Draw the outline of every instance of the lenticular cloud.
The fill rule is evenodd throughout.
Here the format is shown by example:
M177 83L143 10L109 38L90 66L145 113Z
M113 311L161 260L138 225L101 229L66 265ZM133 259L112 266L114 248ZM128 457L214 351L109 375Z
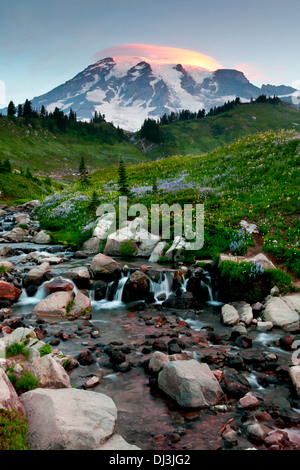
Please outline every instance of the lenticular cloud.
M215 59L205 54L195 51L179 48L150 45L136 44L129 44L125 45L117 46L102 50L95 54L94 59L99 60L107 57L122 56L136 56L150 60L151 62L155 62L165 64L171 63L201 67L211 71L223 68L221 64Z

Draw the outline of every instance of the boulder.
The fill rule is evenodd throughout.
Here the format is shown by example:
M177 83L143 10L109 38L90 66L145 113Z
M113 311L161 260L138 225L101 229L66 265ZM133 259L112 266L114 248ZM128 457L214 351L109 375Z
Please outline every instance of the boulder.
M71 279L74 283L79 289L83 289L90 288L90 274L88 268L84 266L79 266L81 267L76 267L72 268L72 270L64 272L64 278Z
M51 236L48 234L43 230L39 232L38 232L33 239L33 243L38 244L47 244L51 243Z
M23 224L27 224L27 226L30 222L30 218L27 213L16 213L18 214L14 214L14 218L17 225Z
M272 322L273 325L281 328L287 331L298 331L300 328L299 305L300 294L294 294L289 296L277 297L268 296L265 303L263 315L264 320L267 321Z
M28 436L29 450L96 450L106 443L113 435L115 431L117 418L117 409L112 399L100 393L71 388L53 390L49 389L37 389L22 394L20 398L26 412L29 431Z
M155 351L152 355L150 359L148 367L151 374L158 374L163 368L164 366L170 362L181 360L188 360L192 358L188 353L182 353L170 355L168 355L160 351Z
M55 278L48 282L45 282L43 286L47 294L47 295L60 291L65 291L70 292L74 290L74 284L71 282L61 278Z
M120 435L116 434L115 434L103 445L99 448L96 450L102 450L111 451L116 450L123 451L128 451L141 450L140 448L134 445L132 445L126 442Z
M290 367L289 372L289 374L298 397L300 397L300 366L298 365L296 366Z
M158 377L158 384L159 388L176 401L181 407L196 408L205 408L216 405L220 401L223 396L222 390L218 381L206 363L200 363L192 358L190 361L178 361L170 362L164 366Z
M121 272L119 264L114 260L110 257L103 254L99 253L92 259L90 267L95 279L110 279L119 277Z
M25 410L14 388L6 374L0 366L0 409L6 409L10 410L14 409L22 415L25 415Z
M6 241L16 243L20 243L24 241L26 236L28 235L28 232L25 230L19 227L15 227L17 228L14 228L10 231L4 234L3 233L3 237Z
M243 302L233 302L232 305L234 306L238 313L240 318L240 321L248 325L252 322L253 318L253 314L251 305L247 303L242 301Z
M124 287L122 301L127 302L141 300L145 300L150 292L150 279L146 274L141 271L136 271L131 274Z
M69 321L70 320L75 320L76 318L83 317L87 319L91 318L91 299L81 292L79 292L76 296L72 305L71 309L67 312Z
M4 260L0 259L0 268L1 268L7 272L10 272L14 270L15 266L15 264L7 260Z
M98 253L100 253L99 252L101 241L98 237L92 237L85 241L81 249L82 249L82 251L89 255L94 255Z
M165 247L166 246L166 242L162 241L156 245L151 254L149 260L149 262L156 263L162 255Z
M116 220L116 216L115 212L111 213L106 213L100 216L97 220L97 224L93 232L93 237L95 237L101 240L103 240L107 239L108 235L110 234L112 226L114 229L115 227Z
M12 302L17 302L22 292L21 290L17 288L12 284L9 283L5 281L0 281L0 301L2 300Z
M39 378L40 382L39 387L43 388L52 389L71 388L70 378L63 367L49 354L41 357L35 356L29 366L32 373L35 377Z
M107 238L104 254L111 256L121 256L123 243L131 241L136 246L136 251L135 255L141 257L149 257L160 240L160 236L150 233L145 227L145 221L139 217L131 221L127 221L125 226L110 234Z
M238 312L233 306L229 304L226 304L222 306L221 312L222 320L225 326L226 325L233 326L238 323L240 322L240 318Z
M68 292L60 291L49 295L38 303L34 308L32 313L42 317L44 315L47 316L57 315L62 316L66 316L70 310L74 299L74 292Z
M26 289L27 288L32 284L37 287L39 286L45 281L49 279L51 271L50 264L46 262L44 263L43 263L37 267L31 269L26 275L23 281L23 285Z

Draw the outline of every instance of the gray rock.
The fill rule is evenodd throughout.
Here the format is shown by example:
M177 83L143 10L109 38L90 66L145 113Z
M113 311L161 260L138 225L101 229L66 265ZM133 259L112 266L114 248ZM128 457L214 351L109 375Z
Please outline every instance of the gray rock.
M29 431L28 436L29 450L93 450L98 449L112 437L115 431L117 418L117 409L112 399L105 395L99 393L77 389L69 388L56 390L44 389L38 389L24 393L20 398L26 412Z
M238 312L232 305L226 304L222 306L221 312L222 320L225 326L226 325L233 326L238 323L240 322L240 318Z
M221 400L223 393L218 381L206 363L200 363L193 359L186 361L178 361L170 362L164 366L158 377L158 384L159 388L176 401L180 406L193 408L197 407L201 408L205 408L216 405Z
M265 305L263 315L265 321L270 321L273 325L281 328L287 331L298 331L300 328L300 319L299 315L300 303L300 294L293 294L289 296L277 297L268 296Z

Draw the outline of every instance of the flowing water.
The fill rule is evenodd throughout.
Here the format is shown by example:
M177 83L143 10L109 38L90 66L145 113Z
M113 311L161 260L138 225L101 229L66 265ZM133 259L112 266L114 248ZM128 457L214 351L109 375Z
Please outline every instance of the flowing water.
M156 385L149 382L149 377L144 370L143 361L151 356L141 352L147 335L160 333L164 330L158 322L146 326L139 312L158 318L161 313L177 317L188 325L194 336L210 330L226 339L224 344L209 344L208 350L199 348L183 332L178 336L188 343L194 358L202 358L207 351L221 352L226 348L243 355L249 352L228 343L232 329L223 325L220 319L220 311L223 304L218 300L217 291L212 281L210 273L206 272L203 284L207 289L209 300L201 311L190 312L190 316L186 316L187 312L165 311L161 304L173 291L174 270L154 266L161 271L158 276L150 281L151 290L154 294L155 302L150 308L141 302L134 304L125 304L122 300L124 287L132 269L142 264L135 261L127 272L123 273L118 281L108 284L105 299L96 301L93 289L87 292L91 299L92 311L91 325L100 335L95 348L114 342L119 342L126 346L134 346L127 359L135 365L126 374L109 367L104 357L91 366L81 366L70 373L71 382L80 387L88 377L96 373L102 373L101 384L92 389L96 392L105 393L113 398L118 409L118 432L127 440L145 449L207 449L220 447L219 432L227 421L236 415L230 405L226 413L184 410L159 391ZM291 398L290 386L281 383L274 386L261 381L261 371L255 367L241 372L251 384L253 393L260 397L266 405L275 403L298 416L300 412L300 402ZM64 263L50 266L54 276L62 280L69 280L64 277L65 272L79 266L88 266L91 258L79 260L72 257L72 253L64 247L41 246L28 243L21 244L5 243L0 246L11 246L13 250L12 261L19 264L28 252L38 251L42 254L54 253L62 256L66 259ZM81 333L82 320L71 321L57 320L46 323L45 327L50 336L59 330L74 336L73 340L63 341L58 346L64 353L76 356L90 341L90 336L86 332ZM276 354L280 365L290 364L291 352L281 349L278 345L278 341L285 333L280 330L262 333L250 328L248 333L253 342L250 352L259 353L266 352ZM45 284L42 284L33 297L28 296L25 290L13 308L14 312L23 315L29 325L35 326L35 320L31 314L34 306L46 296ZM300 431L296 429L288 429L292 439L300 442ZM2 228L9 229L13 227L13 221L6 219L2 223ZM185 292L188 286L188 278L183 277L181 288ZM177 434L181 428L181 438L175 442L170 436ZM34 267L29 262L21 265L22 271ZM241 439L243 449L249 447L249 441ZM73 289L76 294L79 290L73 282Z

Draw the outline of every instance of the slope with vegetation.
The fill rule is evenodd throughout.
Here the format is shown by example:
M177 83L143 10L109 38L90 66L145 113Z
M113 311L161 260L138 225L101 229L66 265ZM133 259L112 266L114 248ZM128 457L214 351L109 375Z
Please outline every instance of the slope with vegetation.
M29 167L31 172L41 175L69 179L73 177L77 170L82 157L84 157L88 168L91 171L117 164L121 155L127 163L136 163L151 160L130 143L123 131L96 115L91 123L83 122L77 122L75 112L67 116L57 109L53 114L47 115L34 113L29 116L0 116L0 158L9 159L13 169L25 170Z
M135 137L138 148L146 147L146 152L152 159L175 155L197 155L215 150L243 137L271 130L292 129L300 130L300 111L292 105L282 102L275 98L265 99L259 98L253 102L243 104L235 100L212 110L208 113L199 112L195 117L193 113L185 111L161 119L160 123L155 123L149 119L143 125L141 130ZM146 144L152 142L151 146Z
M183 260L206 259L227 251L239 255L245 253L254 242L252 236L248 236L241 228L239 224L243 218L256 223L260 230L262 247L264 251L272 254L294 274L300 276L299 247L300 222L299 217L299 195L294 190L300 186L299 175L299 153L300 135L292 131L264 133L243 139L223 148L202 156L172 157L153 162L126 168L127 184L131 194L128 204L141 203L150 208L152 203L179 203L183 208L186 203L203 203L205 208L205 246L198 252L186 252L183 256ZM87 185L80 180L70 188L44 201L38 212L43 227L51 232L54 240L79 246L87 238L91 236L95 221L95 217L91 203L113 202L117 204L119 195L118 180L118 170L115 166L104 171L97 171L91 174Z

